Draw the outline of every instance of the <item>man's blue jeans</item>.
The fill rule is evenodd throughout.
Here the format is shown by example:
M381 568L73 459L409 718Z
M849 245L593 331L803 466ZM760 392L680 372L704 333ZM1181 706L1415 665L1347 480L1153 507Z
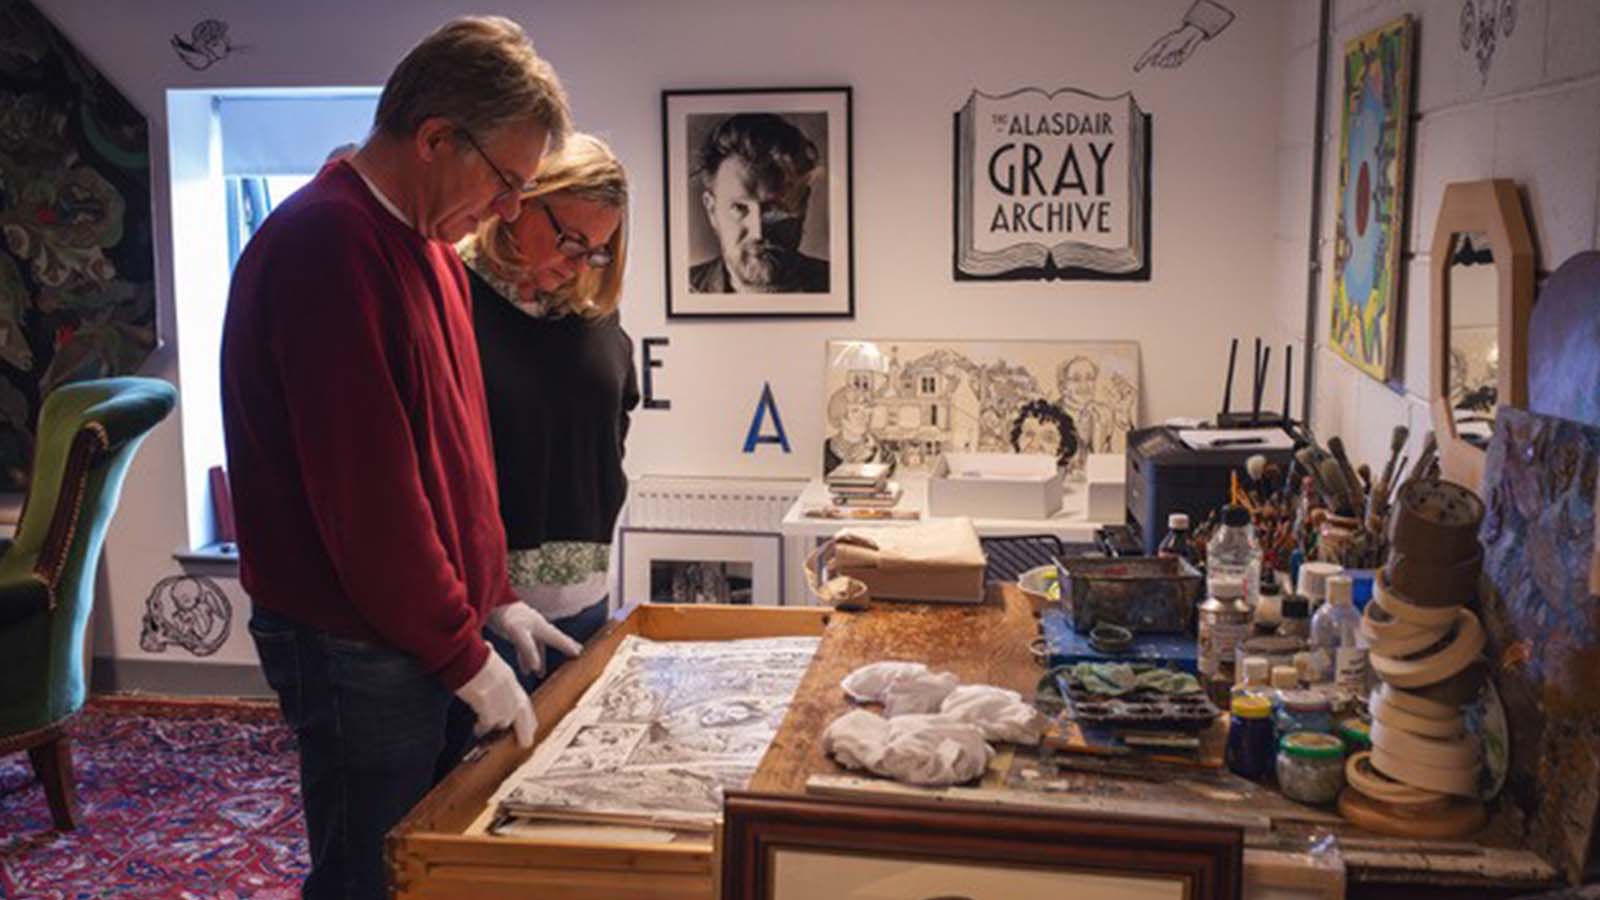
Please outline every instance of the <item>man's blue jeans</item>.
M461 758L471 741L474 713L407 654L378 645L340 638L296 624L257 606L249 625L266 679L278 694L284 717L296 733L300 752L301 787L312 867L301 892L306 900L387 897L382 851L384 836Z

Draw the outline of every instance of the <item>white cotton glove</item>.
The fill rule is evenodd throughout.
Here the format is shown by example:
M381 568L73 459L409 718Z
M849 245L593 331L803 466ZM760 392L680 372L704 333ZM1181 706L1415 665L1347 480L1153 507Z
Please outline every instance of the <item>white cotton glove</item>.
M495 608L490 614L487 621L488 627L515 646L520 667L524 673L543 674L545 668L543 646L553 646L571 658L581 654L582 645L565 635L536 610L521 602L514 602Z
M1044 718L1031 704L1024 702L1018 692L989 685L964 685L953 690L943 701L939 710L941 715L976 726L987 740L1032 745L1038 744L1047 723Z
M531 746L537 726L537 721L528 696L519 683L515 672L488 644L487 660L477 673L455 692L457 696L470 705L478 717L474 733L480 736L488 732L509 726L513 728L519 746L525 749Z

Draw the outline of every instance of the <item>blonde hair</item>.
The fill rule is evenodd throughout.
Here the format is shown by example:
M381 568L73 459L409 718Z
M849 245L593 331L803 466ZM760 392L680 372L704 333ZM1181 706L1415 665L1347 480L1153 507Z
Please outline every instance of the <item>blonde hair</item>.
M550 148L559 147L572 129L567 97L553 68L537 54L523 29L511 20L496 16L469 16L451 20L412 48L391 73L380 98L374 120L375 131L394 137L411 136L427 118L446 118L480 139L507 125L531 122L547 131Z
M546 156L539 166L534 190L522 194L523 215L530 215L529 206L553 195L563 193L622 212L621 221L608 244L613 256L612 264L600 270L587 268L547 297L552 315L572 314L599 320L615 313L620 302L627 247L628 184L624 168L609 147L599 138L582 132L572 134L559 152ZM481 223L472 239L476 242L478 255L496 270L507 275L525 270L529 265L516 244L511 225L495 213Z

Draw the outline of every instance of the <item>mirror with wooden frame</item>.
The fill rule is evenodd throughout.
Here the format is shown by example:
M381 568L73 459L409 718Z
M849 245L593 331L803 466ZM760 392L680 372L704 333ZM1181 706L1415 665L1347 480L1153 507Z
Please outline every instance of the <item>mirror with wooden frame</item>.
M1528 323L1534 299L1534 248L1515 183L1507 178L1446 184L1431 248L1431 308L1430 349L1432 424L1438 443L1442 474L1447 479L1479 491L1497 406L1526 407Z

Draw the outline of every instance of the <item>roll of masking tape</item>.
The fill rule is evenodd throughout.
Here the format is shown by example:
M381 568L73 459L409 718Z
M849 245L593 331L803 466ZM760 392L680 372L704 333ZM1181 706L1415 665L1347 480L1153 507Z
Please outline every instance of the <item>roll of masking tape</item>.
M1420 695L1414 692L1401 689L1388 684L1380 684L1373 694L1374 701L1380 699L1386 706L1424 718L1445 721L1462 718L1460 706L1442 703Z
M1424 655L1394 657L1376 653L1369 655L1373 668L1384 681L1399 687L1420 687L1437 683L1456 675L1474 662L1482 651L1485 643L1485 635L1475 614L1468 610L1458 610L1457 626L1453 635L1438 649Z
M1380 692L1374 692L1370 705L1374 723L1380 723L1387 728L1400 730L1423 737L1443 740L1460 739L1464 733L1464 721L1461 715L1439 719L1417 715L1389 704Z
M1469 769L1476 772L1482 760L1478 739L1472 736L1459 736L1453 739L1439 739L1417 735L1375 720L1370 728L1373 746L1410 760L1438 769Z
M1453 564L1467 559L1478 553L1477 531L1485 510L1482 500L1470 490L1454 483L1443 481L1412 480L1400 488L1390 521L1389 534L1391 546L1416 561L1440 564Z
M1415 787L1392 779L1375 770L1371 764L1371 752L1363 751L1351 755L1346 762L1346 779L1350 787L1371 798L1394 806L1415 807L1438 805L1447 799L1447 795Z
M1435 563L1418 560L1403 552L1391 550L1383 567L1383 572L1392 591L1418 606L1431 607L1453 607L1466 604L1476 597L1483 557L1481 550L1475 548L1475 552L1466 559L1450 563Z
M1394 780L1425 790L1466 797L1476 797L1478 767L1454 769L1432 767L1379 747L1375 745L1370 757L1373 769Z
M1450 625L1431 627L1414 625L1397 620L1388 615L1379 603L1369 603L1365 609L1359 627L1360 634L1368 641L1370 651L1396 657L1410 655L1425 650L1448 635Z
M1408 598L1397 594L1388 583L1381 571L1375 581L1374 599L1392 618L1408 624L1435 628L1448 625L1455 620L1457 607L1434 607L1421 605L1410 602Z

